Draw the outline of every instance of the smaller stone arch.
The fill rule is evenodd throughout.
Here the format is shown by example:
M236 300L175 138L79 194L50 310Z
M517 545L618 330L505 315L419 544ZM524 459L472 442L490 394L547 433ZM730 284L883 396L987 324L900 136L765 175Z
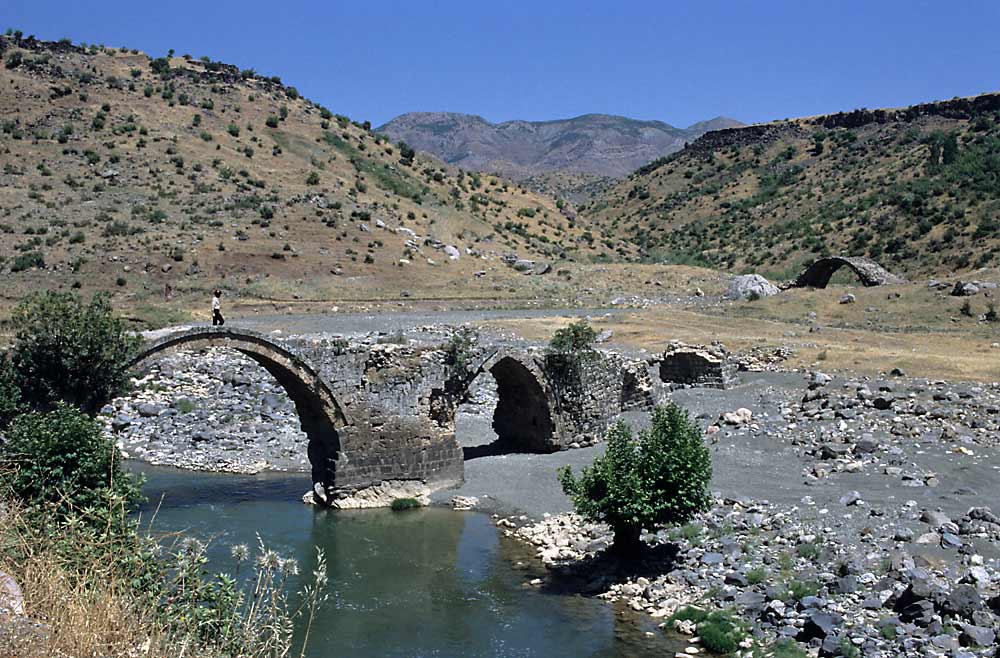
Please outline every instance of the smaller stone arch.
M852 270L862 284L867 287L891 284L896 284L906 282L903 278L893 274L871 259L866 257L847 257L835 256L817 259L811 264L796 278L791 287L800 287L825 288L836 271L845 266Z
M183 350L197 350L212 347L222 347L236 350L252 359L269 372L286 392L295 406L302 429L308 437L308 455L311 464L313 481L329 488L336 486L336 465L341 452L341 433L348 422L341 408L327 384L309 362L290 347L268 336L245 329L217 327L200 327L171 333L147 343L129 365L133 368L138 368L164 355Z
M492 425L497 438L497 451L553 452L561 449L560 438L559 418L554 398L542 370L529 352L522 352L504 349L490 354L470 374L463 389L457 397L456 408L468 394L468 390L475 378L486 372L491 373L497 384L497 404L494 412Z

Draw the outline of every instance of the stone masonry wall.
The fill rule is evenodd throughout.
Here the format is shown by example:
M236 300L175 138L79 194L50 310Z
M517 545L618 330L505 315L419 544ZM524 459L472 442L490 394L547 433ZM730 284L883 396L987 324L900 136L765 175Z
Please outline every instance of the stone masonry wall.
M651 366L658 378L665 384L678 384L720 388L728 387L737 370L736 365L730 362L726 351L719 346L692 346L673 343L664 353L651 361Z
M544 361L544 371L552 386L555 399L555 411L561 418L562 436L557 439L561 449L594 444L601 440L606 430L623 410L650 409L653 403L652 385L646 370L614 353L594 351L575 354L547 354Z
M442 351L433 349L391 344L361 345L344 345L341 341L294 341L299 348L317 368L334 393L346 418L346 425L340 433L340 451L334 468L335 478L329 493L336 495L376 484L384 480L419 480L442 486L461 482L463 477L463 457L452 430L436 423L431 419L430 400L435 386L446 378Z

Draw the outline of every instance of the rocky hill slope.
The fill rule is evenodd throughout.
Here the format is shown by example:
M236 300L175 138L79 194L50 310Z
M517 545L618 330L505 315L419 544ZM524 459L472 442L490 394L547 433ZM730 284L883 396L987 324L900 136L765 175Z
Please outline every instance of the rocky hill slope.
M569 119L548 121L511 121L495 124L475 115L443 112L414 112L398 116L376 130L396 140L402 140L419 150L428 152L448 163L470 170L492 172L520 179L534 175L561 172L599 177L620 177L653 160L673 152L710 130L740 125L737 121L720 117L681 129L659 121L642 121L619 116L591 114Z
M0 38L0 267L4 281L0 307L32 290L50 287L111 290L122 304L138 311L171 296L202 304L207 290L221 286L228 295L268 301L321 300L468 296L494 300L535 294L512 265L517 259L560 262L606 258L630 247L596 239L564 206L501 178L468 173L398 146L369 128L307 100L279 79L204 58L180 57L154 58L133 50L40 41L15 33Z
M640 246L641 258L661 262L698 263L731 270L757 270L781 279L793 275L805 260L831 253L871 256L895 271L932 274L996 265L1000 260L1000 93L886 110L863 110L714 131L703 136L683 150L642 167L581 209L582 218L597 225L598 239L626 240Z

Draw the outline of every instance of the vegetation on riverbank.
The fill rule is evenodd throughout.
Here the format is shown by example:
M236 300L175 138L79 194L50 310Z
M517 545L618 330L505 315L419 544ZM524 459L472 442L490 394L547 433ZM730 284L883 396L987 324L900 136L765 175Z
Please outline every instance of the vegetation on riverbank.
M606 434L607 450L576 478L568 467L561 468L558 476L564 492L571 498L577 513L592 521L608 523L614 534L613 549L620 554L633 555L642 549L641 531L663 525L681 525L710 507L711 499L708 488L711 477L711 456L703 442L701 429L690 420L686 411L672 404L654 409L651 428L634 437L631 428L621 420Z
M322 554L318 554L315 568L295 596L288 593L298 578L298 564L262 546L252 555L246 546L234 547L233 556L239 564L252 560L253 570L242 579L209 570L204 544L188 537L157 538L131 514L140 499L140 481L121 469L121 454L92 417L79 410L99 407L103 394L116 394L126 385L124 357L135 345L101 297L85 307L78 297L47 294L26 300L18 310L19 332L11 357L0 355L0 430L5 438L0 449L0 570L20 585L20 595L8 586L0 596L0 605L15 614L0 616L0 655L28 658L59 656L136 656L170 658L183 656L268 658L292 655L293 643L304 652L312 617L325 596L326 569ZM295 619L302 616L307 630L302 638L293 639Z

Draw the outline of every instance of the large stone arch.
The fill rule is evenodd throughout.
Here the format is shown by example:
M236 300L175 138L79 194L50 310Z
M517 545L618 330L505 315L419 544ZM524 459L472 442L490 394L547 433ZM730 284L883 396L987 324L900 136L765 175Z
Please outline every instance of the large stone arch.
M868 287L881 285L901 283L905 280L893 274L871 259L866 257L844 257L836 256L817 259L802 272L792 284L793 287L802 287L825 288L836 271L845 266L852 270L863 285Z
M347 423L343 412L327 384L313 367L291 348L268 336L245 329L217 327L203 327L171 333L145 344L129 366L139 368L164 355L184 350L198 350L211 347L221 347L235 350L251 358L269 372L286 392L295 406L302 428L308 438L308 454L311 464L313 481L329 486L335 484L337 460L341 451L341 433Z
M476 377L489 372L497 383L497 403L493 418L492 426L498 437L497 444L506 451L541 452L553 452L561 449L558 411L553 394L542 369L529 352L502 349L489 355L470 374L463 389L459 392L455 408L466 398L469 388Z

